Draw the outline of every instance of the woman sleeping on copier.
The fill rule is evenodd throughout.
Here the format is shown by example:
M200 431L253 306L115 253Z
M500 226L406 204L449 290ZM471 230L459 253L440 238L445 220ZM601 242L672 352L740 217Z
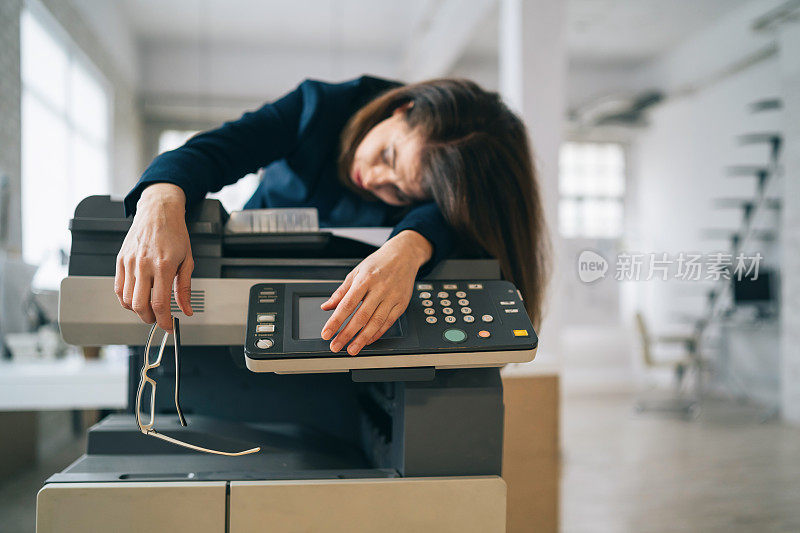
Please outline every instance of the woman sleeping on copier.
M339 85L307 80L285 96L216 129L196 135L180 148L157 156L124 201L127 214L135 217L116 260L115 292L123 308L135 311L142 320L171 332L170 297L173 290L181 311L191 316L190 289L193 261L185 218L186 208L246 175L266 167L259 187L243 208L317 207L320 226L395 226L389 240L354 268L322 308L335 310L320 333L335 353L346 347L351 356L382 336L408 306L415 280L456 249L490 255L499 261L502 273L521 290L532 322L538 327L549 266L549 247L538 184L524 125L494 94L467 80L442 79L408 85L366 76ZM339 328L357 307L357 312L340 332Z

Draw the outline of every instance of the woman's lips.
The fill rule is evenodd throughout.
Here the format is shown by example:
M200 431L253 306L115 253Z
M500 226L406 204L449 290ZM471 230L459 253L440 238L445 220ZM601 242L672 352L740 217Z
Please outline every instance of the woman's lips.
M356 168L353 175L353 181L358 187L363 189L363 182L362 184L360 169Z

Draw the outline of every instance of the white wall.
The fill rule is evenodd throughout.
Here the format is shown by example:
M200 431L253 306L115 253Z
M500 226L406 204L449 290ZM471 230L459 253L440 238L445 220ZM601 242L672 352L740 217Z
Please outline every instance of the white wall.
M653 65L637 80L641 86L655 82L671 96L649 114L649 127L634 140L632 160L637 191L632 208L638 213L637 223L628 241L628 247L634 250L671 253L725 251L730 245L724 241L705 238L701 233L708 228L737 228L741 211L713 209L712 202L717 197L750 197L755 191L755 179L726 177L724 167L739 164L765 164L768 158L767 146L740 146L735 139L745 133L780 130L780 112L752 113L746 107L754 101L781 94L777 58L768 52L774 44L770 35L752 33L752 21L777 2L753 2L731 13L709 29L694 36ZM653 329L664 329L702 311L707 283L670 281L639 282L633 306L643 310ZM761 251L767 263L777 264L778 259L774 244L755 243L750 251ZM763 383L764 376L755 376L752 372L775 373L777 368L747 369L742 380ZM763 227L775 227L779 221L775 213L769 213L760 223ZM763 401L772 402L778 391L757 392ZM767 366L775 366L774 356ZM748 62L757 56L762 59Z

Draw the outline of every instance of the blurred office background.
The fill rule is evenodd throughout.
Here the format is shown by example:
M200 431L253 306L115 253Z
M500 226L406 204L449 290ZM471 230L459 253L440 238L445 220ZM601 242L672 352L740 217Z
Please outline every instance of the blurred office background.
M68 223L77 201L90 194L124 195L154 155L180 145L186 138L284 94L305 78L343 81L365 73L408 81L444 76L468 77L499 93L525 119L536 155L557 261L537 362L507 371L560 377L560 445L560 528L566 531L800 531L800 284L800 2L793 0L405 0L312 0L301 2L225 0L0 0L0 408L0 514L14 531L32 527L35 492L43 479L81 453L83 430L101 411L125 407L125 351L82 352L59 341L56 323L57 290L69 252ZM217 194L229 210L239 209L258 183L255 175ZM579 257L588 249L608 263L605 277L582 282ZM737 257L759 257L759 280L731 280ZM681 274L679 257L699 256L704 268L698 280ZM624 260L642 260L640 279L624 279ZM717 279L708 272L713 261L723 266Z

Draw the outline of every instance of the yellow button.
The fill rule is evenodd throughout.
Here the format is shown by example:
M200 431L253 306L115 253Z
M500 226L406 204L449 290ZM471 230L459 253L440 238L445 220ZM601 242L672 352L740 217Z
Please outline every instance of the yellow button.
M519 337L527 337L529 332L525 329L515 329L514 331L513 329L514 336Z

